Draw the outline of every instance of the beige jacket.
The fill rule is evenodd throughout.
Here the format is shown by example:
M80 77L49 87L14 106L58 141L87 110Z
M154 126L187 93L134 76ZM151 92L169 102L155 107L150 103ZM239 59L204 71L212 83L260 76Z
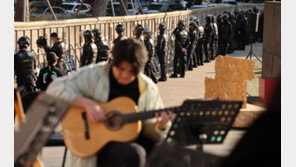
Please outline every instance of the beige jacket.
M111 65L106 63L100 63L98 64L93 64L82 68L78 71L66 77L58 78L50 84L46 91L46 93L65 100L71 102L77 95L87 97L94 100L101 102L107 102L109 94L109 75L108 75ZM158 109L163 108L163 104L159 94L158 89L151 79L142 73L137 76L140 94L138 103L138 107L139 111ZM156 119L154 118L143 122L143 135L155 141L160 141L166 138L168 132L171 126L171 121L166 129L162 131L157 128L156 123ZM95 167L97 159L95 155L87 158L82 158L72 154L71 161L72 159L71 166L74 167Z

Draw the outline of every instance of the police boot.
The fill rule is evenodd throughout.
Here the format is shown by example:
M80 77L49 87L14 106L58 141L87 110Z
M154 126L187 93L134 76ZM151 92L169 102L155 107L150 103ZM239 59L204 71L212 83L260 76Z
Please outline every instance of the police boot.
M214 53L211 53L211 60L215 60Z
M160 77L158 81L160 82L163 82L167 80L167 78L161 77L161 79Z
M178 75L174 73L169 77L172 78L178 78Z
M207 59L203 62L207 63L211 62L209 58L205 58Z

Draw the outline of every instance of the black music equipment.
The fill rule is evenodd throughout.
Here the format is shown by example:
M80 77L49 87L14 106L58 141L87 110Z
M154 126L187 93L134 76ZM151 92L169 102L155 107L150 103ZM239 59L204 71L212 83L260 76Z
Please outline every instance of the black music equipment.
M229 130L232 126L234 120L242 106L242 101L222 101L216 100L210 101L192 100L190 101L185 101L185 103L192 103L187 105L191 105L191 108L198 108L198 112L192 110L182 111L176 113L176 117L173 121L173 124L170 130L166 139L165 138L165 143L177 144L181 146L184 146L196 144L197 145L196 150L202 150L202 144L218 144L223 142Z
M26 118L24 122L20 124L18 129L14 133L14 161L16 167L31 167L38 153L41 149L47 142L48 138L52 135L54 129L58 124L71 104L64 101L45 94L39 94L36 98L32 105L31 105L27 111Z
M249 57L251 60L253 55L258 61L262 63L261 59L257 56L256 55L253 51L253 39L254 33L258 32L259 20L259 13L254 13L256 14L249 14L247 15L248 19L248 27L250 34L251 38L250 36L251 42L250 51L246 58L247 60Z

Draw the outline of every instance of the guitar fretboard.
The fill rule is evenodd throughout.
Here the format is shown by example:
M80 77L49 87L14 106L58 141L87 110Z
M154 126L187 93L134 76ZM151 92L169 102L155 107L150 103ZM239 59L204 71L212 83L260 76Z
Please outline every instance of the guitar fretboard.
M166 113L170 111L174 113L175 112L179 110L181 108L179 107L172 107L168 108L162 109L150 111L145 111L137 113L126 114L121 116L122 122L123 123L128 123L135 122L140 120L144 120L152 118L154 118L157 112L159 115L162 112L166 112Z

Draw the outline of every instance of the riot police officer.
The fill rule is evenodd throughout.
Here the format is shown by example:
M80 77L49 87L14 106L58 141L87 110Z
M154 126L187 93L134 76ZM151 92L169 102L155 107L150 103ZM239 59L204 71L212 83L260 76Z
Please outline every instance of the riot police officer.
M213 31L215 31L211 20L211 15L207 15L206 19L206 23L204 27L205 34L203 35L205 35L204 40L204 47L206 60L203 62L209 63L210 61L209 49L210 50L212 54L214 52L212 43L211 42L212 39L215 32Z
M233 43L234 39L235 31L236 24L236 20L234 14L233 14L229 12L228 15L228 21L230 24L230 32L229 32L230 34L228 44L228 48L227 53L230 54L234 52L234 48L233 50L234 46L233 48L234 42Z
M235 49L240 50L245 50L246 41L247 27L247 21L244 16L242 12L240 12L238 13L236 29L237 43L237 48Z
M196 19L195 21L198 27L197 30L198 38L197 40L197 44L195 48L195 52L197 57L197 66L203 66L203 52L204 36L204 30L203 26L200 25L200 23L199 19ZM193 67L195 66L194 64Z
M133 33L136 39L141 40L139 41L144 42L143 31L144 29L142 25L141 24L137 24L139 25L134 26L133 31Z
M187 54L186 56L187 49L190 43L188 36L188 34L185 30L185 28L186 26L184 21L183 20L179 20L178 23L177 28L174 34L175 34L175 46L174 65L174 71L172 75L169 77L173 78L177 78L178 77L177 73L178 71L177 67L179 62L180 70L180 77L185 77L185 72L186 58Z
M119 42L128 38L125 36L124 35L125 28L123 24L119 24L117 25L115 30L118 35L118 37L117 38L113 40L113 44L115 45L119 43Z
M55 32L54 32L50 34L50 39L53 44L54 45L50 48L47 43L46 39L43 37L39 37L39 39L37 41L37 45L42 48L43 47L47 55L51 52L53 52L59 57L57 67L59 67L64 73L65 75L67 72L67 70L65 62L64 63L65 57L65 53L66 47L64 42L62 42L60 36Z
M218 31L219 33L218 28L218 26L215 20L215 18L213 14L211 18L211 22L212 24L214 29L214 33L213 33L210 46L213 47L211 54L211 60L215 60L217 50L216 47L218 39Z
M108 60L109 52L110 48L106 45L105 45L101 36L101 31L97 29L93 29L92 31L94 38L94 43L96 44L97 48L97 56L96 63L103 61L107 61Z
M187 55L187 66L189 71L192 71L193 69L193 64L197 64L196 62L195 49L197 42L197 34L196 30L197 28L197 24L193 21L189 23L189 30L188 37L189 35L190 44L188 48Z
M228 14L224 14L222 18L223 20L222 24L221 25L221 32L219 36L221 44L221 53L220 53L221 55L226 56L226 54L228 47L228 43L231 29L230 24L228 20Z
M38 77L36 82L36 86L42 91L45 91L50 83L55 79L58 77L62 77L63 76L63 72L58 68L57 69L56 65L58 62L58 58L54 52L50 52L47 56L47 59L48 65L42 69L41 69Z
M223 19L221 17L221 15L217 15L217 20L218 32L220 32L221 34L222 30L221 30ZM216 57L219 55L221 55L221 38L218 38L218 48L216 53Z
M157 80L152 71L152 66L151 61L153 58L153 40L151 38L151 33L149 29L148 28L144 28L144 33L143 31L144 39L144 43L147 49L148 53L149 60L147 62L144 70L144 74L151 78L154 82L155 83L157 83Z
M80 59L80 63L81 63L80 67L82 67L90 64L94 64L96 63L97 53L97 47L95 43L94 45L92 38L93 40L93 34L90 30L86 30L83 35L84 35L84 38L85 42L83 46L83 52Z
M28 37L24 36L17 41L20 50L14 56L14 70L18 87L24 86L27 93L35 91L36 86L35 82L36 78L35 75L36 63L36 59L30 51L27 51L28 46L30 45L30 41Z
M157 37L156 53L158 57L160 65L161 71L161 76L158 81L165 81L167 80L166 73L166 65L165 61L166 49L166 39L165 35L166 25L164 23L160 23L158 29L159 29L159 33Z

